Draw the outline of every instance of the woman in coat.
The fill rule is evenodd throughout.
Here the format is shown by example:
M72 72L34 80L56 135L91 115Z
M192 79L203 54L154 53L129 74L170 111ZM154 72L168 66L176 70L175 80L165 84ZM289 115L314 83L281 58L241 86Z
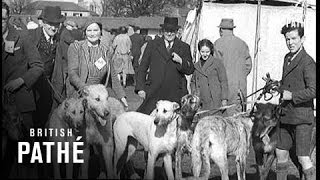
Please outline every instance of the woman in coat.
M127 31L126 27L123 26L119 28L119 30L120 34L116 36L114 40L113 41L113 47L115 51L113 59L113 63L117 74L118 74L119 81L121 81L121 74L122 76L122 82L124 87L126 87L126 80L127 74L134 74L134 71L132 63L132 58L130 48L131 50L132 43L129 36L127 35Z
M202 104L202 110L209 110L221 107L227 105L228 89L228 84L225 67L224 66L222 60L213 57L213 43L207 39L202 39L198 44L198 48L201 57L197 63L195 63L195 70L191 79L191 89L192 93L198 94L201 100Z
M123 102L125 106L128 106L123 88L122 88L118 79L112 63L111 64L111 59L113 52L111 48L100 43L100 40L102 32L102 24L94 21L90 21L86 23L84 30L85 32L86 39L81 41L76 41L69 46L68 53L68 71L69 85L67 85L67 96L70 97L76 91L83 88L85 85L96 84L101 84L109 80L105 78L110 76L112 83L112 87L116 94L119 99Z

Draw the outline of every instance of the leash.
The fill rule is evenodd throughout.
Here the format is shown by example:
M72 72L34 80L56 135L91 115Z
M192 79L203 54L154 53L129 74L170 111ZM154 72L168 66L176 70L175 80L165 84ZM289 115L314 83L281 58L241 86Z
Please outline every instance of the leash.
M56 95L54 97L58 102L60 105L62 103L64 98L63 97L58 91L57 93L57 91L53 85L47 77L45 76L46 81L48 82L50 86L53 91L53 93Z

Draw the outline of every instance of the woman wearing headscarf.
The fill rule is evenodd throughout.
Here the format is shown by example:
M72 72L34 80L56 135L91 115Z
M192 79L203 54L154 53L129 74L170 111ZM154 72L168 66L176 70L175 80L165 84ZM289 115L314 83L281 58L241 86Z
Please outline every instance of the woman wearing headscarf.
M111 60L113 54L113 50L109 47L99 42L102 34L102 24L98 22L92 21L86 22L84 27L85 35L85 40L80 41L76 41L69 46L68 53L68 73L69 85L67 85L67 96L69 97L73 95L77 91L87 85L96 84L103 84L111 80L112 84L112 88L115 92L117 97L123 102L125 106L128 106L125 95L125 93L118 79ZM109 76L111 79L107 79Z

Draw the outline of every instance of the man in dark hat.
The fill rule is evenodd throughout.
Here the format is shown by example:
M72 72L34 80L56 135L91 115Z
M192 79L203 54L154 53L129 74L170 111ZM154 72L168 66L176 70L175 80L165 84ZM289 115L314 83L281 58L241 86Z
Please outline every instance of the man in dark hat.
M2 148L3 161L5 165L2 170L4 178L22 178L27 179L36 177L34 169L32 164L30 164L30 158L23 158L23 164L17 164L17 159L13 159L18 157L18 141L32 142L33 140L27 132L33 127L32 113L36 110L36 106L32 90L32 87L43 72L43 65L36 47L29 38L27 32L24 30L16 30L13 26L9 24L9 6L4 2L2 2L2 128ZM17 171L13 171L19 173L12 173L12 166L14 164L16 164L14 170L20 169ZM10 176L11 172L14 177Z
M247 77L250 72L252 68L252 62L251 57L249 53L249 49L246 43L238 37L233 34L233 30L236 26L234 24L233 19L222 19L219 26L220 38L215 41L214 46L215 50L214 55L215 56L222 59L226 70L228 82L229 91L229 95L228 100L230 104L237 102L239 98L238 95L238 91L240 88L243 93L246 97L247 89ZM240 105L234 108L230 108L227 110L228 116L233 114L241 111L241 107Z
M33 42L37 47L41 57L41 59L44 64L44 73L35 84L33 88L36 99L36 106L37 110L34 114L35 128L44 128L48 118L51 108L53 100L53 90L49 82L51 78L53 70L55 60L56 52L56 48L58 40L58 32L62 24L65 20L65 16L61 15L61 11L60 7L56 6L46 6L39 17L42 19L43 23L42 27L39 27L36 29L29 30L29 35ZM40 168L38 171L40 177L46 177L46 169L43 168L43 164L39 164ZM40 138L37 140L41 142L45 140L44 138ZM40 148L44 150L46 148Z
M138 67L135 91L144 101L138 109L137 111L147 114L150 114L155 107L157 100L168 100L180 103L181 98L187 93L187 82L185 76L194 73L194 68L189 45L176 38L176 34L179 27L178 24L178 18L172 17L164 17L164 24L160 25L164 32L163 37L153 40L148 43L143 55L140 66ZM147 74L147 69L150 69L148 75Z

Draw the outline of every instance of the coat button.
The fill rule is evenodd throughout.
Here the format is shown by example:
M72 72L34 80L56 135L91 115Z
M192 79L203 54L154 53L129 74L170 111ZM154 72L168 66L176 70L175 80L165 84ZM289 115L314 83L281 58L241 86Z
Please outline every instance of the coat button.
M288 86L290 89L290 84Z

